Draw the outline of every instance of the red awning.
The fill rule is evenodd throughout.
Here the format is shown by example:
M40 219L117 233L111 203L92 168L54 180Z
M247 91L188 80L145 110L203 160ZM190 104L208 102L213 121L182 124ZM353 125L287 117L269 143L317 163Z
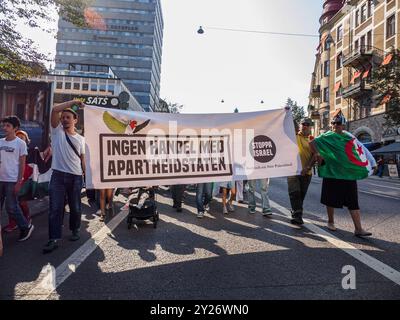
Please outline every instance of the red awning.
M371 70L371 68L367 69L363 74L362 79L364 79L368 77Z
M336 93L339 89L341 86L341 82L340 81L335 84L334 92Z
M350 82L352 84L354 83L355 79L356 79L363 73L360 71L356 71L353 76Z
M390 63L393 57L393 54L388 54L385 58L382 63L382 66L386 65Z
M389 94L385 96L382 100L381 104L384 104L389 102L391 98L391 95Z

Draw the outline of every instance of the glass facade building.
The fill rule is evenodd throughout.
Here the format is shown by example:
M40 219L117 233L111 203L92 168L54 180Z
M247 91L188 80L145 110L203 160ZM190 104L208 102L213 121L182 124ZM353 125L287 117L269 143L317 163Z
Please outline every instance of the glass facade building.
M160 0L96 0L86 15L92 27L84 28L77 27L72 24L60 19L58 25L58 36L56 56L56 70L71 70L71 65L92 64L110 66L117 76L121 78L132 94L146 111L157 111L159 107L159 100L163 28L162 10Z

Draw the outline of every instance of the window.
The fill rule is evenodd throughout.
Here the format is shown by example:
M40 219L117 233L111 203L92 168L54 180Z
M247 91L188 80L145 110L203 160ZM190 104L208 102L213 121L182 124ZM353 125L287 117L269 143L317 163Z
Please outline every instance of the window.
M323 89L323 102L329 102L329 87L327 87Z
M330 61L325 61L324 64L324 70L323 74L325 78L326 77L329 76L330 72Z
M374 9L374 0L368 0L367 3L367 14L368 18L371 17Z
M19 119L24 120L25 118L25 105L23 104L17 104L16 109L16 114Z
M108 87L108 92L112 94L113 96L114 94L114 88L115 86L111 84L109 84Z
M82 86L82 90L84 91L88 91L89 89L89 84L87 83L83 83Z
M359 24L360 16L360 12L358 9L355 13L355 26L357 27Z
M386 27L386 37L387 39L390 38L395 35L395 15L391 15L387 20Z
M99 87L99 91L101 92L105 92L106 90L106 84L102 83L101 83Z
M362 52L365 48L365 39L366 41L365 36L362 36L360 39L360 47Z
M74 83L73 85L73 89L76 90L80 90L80 83Z
M63 87L63 83L61 82L57 82L56 85L56 89L62 89Z
M97 91L97 84L96 83L92 83L91 86L91 91Z
M359 51L359 40L356 40L355 43L354 47L354 51L357 52Z
M365 3L361 8L361 23L363 23L367 18L367 6Z
M367 50L371 50L372 48L372 31L369 31L367 34Z
M65 82L65 88L66 90L70 90L71 88L71 83L69 82Z
M337 41L338 41L342 40L343 36L343 27L341 24L337 29Z
M338 70L342 68L343 56L342 52L341 52L337 55L336 62L336 70Z
M337 89L336 94L336 98L338 98L342 96L343 91L343 87L340 85L341 86Z

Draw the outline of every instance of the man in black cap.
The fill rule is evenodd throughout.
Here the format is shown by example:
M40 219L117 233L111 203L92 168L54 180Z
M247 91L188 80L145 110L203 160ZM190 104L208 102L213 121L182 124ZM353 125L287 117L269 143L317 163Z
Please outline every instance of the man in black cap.
M74 130L78 120L77 110L85 105L80 100L73 100L59 104L53 107L51 115L51 143L53 152L52 167L53 171L49 187L49 241L43 249L44 254L54 251L58 246L58 242L62 237L62 227L63 223L65 198L67 196L68 203L70 210L70 219L69 223L72 234L70 238L71 241L79 240L79 233L82 207L81 202L81 190L83 186L83 178L85 167L85 139Z
M309 143L313 138L310 134L313 123L310 118L305 118L301 120L300 129L296 136L299 149L299 153L303 169L302 170L301 175L292 176L287 178L288 184L288 191L292 209L291 211L292 215L291 224L300 225L304 224L302 217L303 215L303 203L309 186L311 181L312 175L311 165L313 157Z

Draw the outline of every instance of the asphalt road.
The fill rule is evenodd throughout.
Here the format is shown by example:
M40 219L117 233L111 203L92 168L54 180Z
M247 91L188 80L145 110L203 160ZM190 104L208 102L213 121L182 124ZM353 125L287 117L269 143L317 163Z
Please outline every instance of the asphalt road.
M399 182L372 178L359 182L359 197L364 228L372 232L374 237L365 240L354 237L352 222L347 210L336 210L336 223L339 231L331 232L326 229L326 209L319 203L321 183L320 179L315 178L310 186L305 205L307 224L301 228L290 225L287 215L289 206L286 179L272 179L269 192L274 214L271 218L263 217L259 211L253 215L248 214L246 205L237 205L234 213L222 216L220 200L215 198L210 211L202 220L196 218L193 193L187 191L183 213L177 213L171 207L172 202L167 190L158 195L160 220L156 230L150 222L139 223L130 230L126 229L125 210L106 221L111 229L106 229L95 214L97 208L88 204L85 197L81 240L72 243L67 240L68 232L67 216L65 220L65 239L59 249L49 255L42 255L41 250L47 239L47 223L45 214L36 217L34 221L36 229L31 239L23 243L16 243L17 233L5 236L5 254L0 260L0 299L222 299L227 300L274 299L400 299L400 186ZM356 288L345 290L342 285L344 265L354 267ZM44 275L40 270L49 263L56 269L54 281L41 282ZM119 196L119 207L123 206L124 198ZM49 290L48 284L57 286L54 291Z

